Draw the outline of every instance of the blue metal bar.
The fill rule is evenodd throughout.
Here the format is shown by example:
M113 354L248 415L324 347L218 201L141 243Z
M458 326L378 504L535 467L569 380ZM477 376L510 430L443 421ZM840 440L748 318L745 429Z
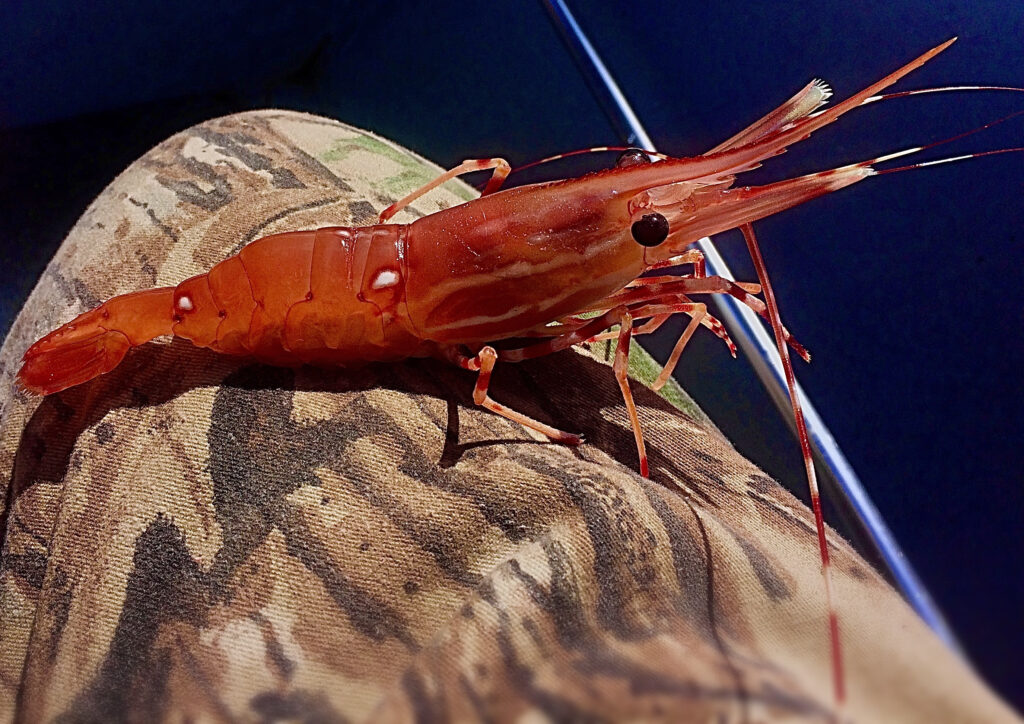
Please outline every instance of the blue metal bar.
M798 386L817 467L845 497L898 588L918 614L951 649L963 655L955 636L906 557L826 425L804 391ZM652 150L656 148L619 87L563 0L542 0L600 104L621 137L629 144ZM744 353L791 429L795 431L784 373L772 339L751 309L727 295L719 295L713 298L717 312ZM735 278L711 240L707 237L695 244L706 257L707 272L731 279Z

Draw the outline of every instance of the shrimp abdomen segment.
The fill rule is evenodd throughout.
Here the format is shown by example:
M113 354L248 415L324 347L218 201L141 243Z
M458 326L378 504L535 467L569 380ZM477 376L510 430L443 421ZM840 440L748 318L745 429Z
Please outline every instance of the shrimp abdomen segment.
M253 353L263 356L275 356L280 352L286 353L296 351L286 337L291 336L294 344L295 335L286 335L291 309L312 299L312 267L317 232L297 232L276 235L254 242L243 248L238 256L246 271L255 303L248 335L248 347Z
M246 354L250 352L248 342L252 318L257 306L245 266L237 255L215 265L208 274L208 282L211 294L218 308L218 313L221 317L215 335L215 348L219 351L231 354Z
M393 359L410 354L410 337L403 326L404 285L398 259L399 227L352 229L338 227L273 235L251 243L238 254L216 265L209 273L185 281L175 290L175 312L180 318L174 327L174 333L221 352L250 355L277 364L316 362L339 364L360 360Z
M419 342L410 336L403 325L405 293L404 274L400 262L403 226L390 225L354 229L344 228L322 229L316 232L312 249L308 293L288 310L285 320L283 339L285 345L303 356L307 361L342 362L364 359L370 360L393 359L409 355L409 345L418 346Z

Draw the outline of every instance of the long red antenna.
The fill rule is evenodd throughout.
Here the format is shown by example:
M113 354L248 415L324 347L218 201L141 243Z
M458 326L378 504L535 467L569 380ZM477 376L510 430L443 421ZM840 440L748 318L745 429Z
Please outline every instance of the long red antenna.
M828 612L834 696L837 708L841 708L845 701L845 682L842 650L837 613L835 609L830 559L817 479L810 442L796 384L795 374L783 331L779 310L767 271L751 224L747 223L741 229L760 281L778 351L784 370L804 463L817 534Z

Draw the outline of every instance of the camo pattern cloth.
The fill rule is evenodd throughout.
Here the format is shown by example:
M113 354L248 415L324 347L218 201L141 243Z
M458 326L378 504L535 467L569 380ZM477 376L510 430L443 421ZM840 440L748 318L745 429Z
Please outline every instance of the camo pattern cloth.
M86 211L43 276L0 352L0 527L4 536L0 574L0 722L723 721L828 721L831 695L823 592L811 515L800 503L738 454L712 426L635 384L648 441L653 480L638 478L632 434L609 367L577 351L496 369L494 398L561 428L585 432L588 442L576 450L553 444L472 404L473 375L429 359L343 371L272 368L217 355L179 340L137 348L112 374L42 400L12 388L19 358L31 340L109 296L178 281L200 272L262 235L292 229L372 223L381 208L434 176L439 169L380 138L337 122L294 112L263 111L215 119L174 136L133 163ZM864 721L1012 721L1016 718L961 661L943 647L877 574L832 533L839 612L847 656L851 720ZM471 189L455 182L419 201L405 220L472 197Z

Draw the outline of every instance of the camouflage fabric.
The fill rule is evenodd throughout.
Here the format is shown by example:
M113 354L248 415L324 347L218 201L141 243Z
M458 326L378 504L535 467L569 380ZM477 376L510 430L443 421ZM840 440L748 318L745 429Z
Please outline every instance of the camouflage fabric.
M33 339L106 297L172 283L204 270L253 239L281 230L370 223L380 209L439 170L382 139L325 118L269 110L213 120L170 138L125 170L87 210L40 281L0 353L3 558L0 573L0 722L657 721L826 721L831 701L824 603L811 516L800 503L734 451L713 427L635 384L649 446L653 480L638 478L631 431L610 368L578 351L496 369L494 398L589 439L580 449L554 445L472 404L473 375L429 359L343 371L271 368L201 350L181 341L144 345L110 375L44 400L15 391L12 384L21 354ZM932 635L900 599L838 536L832 535L839 612L847 655L851 719L859 721L1012 721L1016 717ZM412 214L424 214L472 196L457 182L419 201Z

